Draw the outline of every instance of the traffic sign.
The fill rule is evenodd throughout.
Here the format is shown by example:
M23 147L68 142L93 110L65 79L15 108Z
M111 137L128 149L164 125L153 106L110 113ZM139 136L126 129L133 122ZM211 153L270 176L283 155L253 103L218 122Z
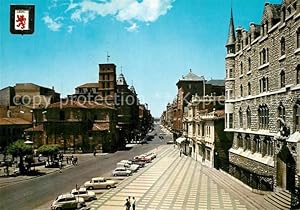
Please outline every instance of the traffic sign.
M32 34L34 31L34 12L35 6L33 5L11 5L10 8L10 32L13 34Z

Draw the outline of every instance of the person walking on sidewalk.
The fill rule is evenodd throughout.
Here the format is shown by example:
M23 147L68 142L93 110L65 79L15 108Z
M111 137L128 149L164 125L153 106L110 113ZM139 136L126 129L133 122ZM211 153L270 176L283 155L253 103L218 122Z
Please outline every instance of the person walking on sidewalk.
M131 207L132 205L132 210L135 210L136 202L135 197L133 197Z
M124 205L126 208L124 209L129 210L130 210L130 203L128 199L126 199L126 201Z
M180 152L180 157L181 157L183 152L181 147Z

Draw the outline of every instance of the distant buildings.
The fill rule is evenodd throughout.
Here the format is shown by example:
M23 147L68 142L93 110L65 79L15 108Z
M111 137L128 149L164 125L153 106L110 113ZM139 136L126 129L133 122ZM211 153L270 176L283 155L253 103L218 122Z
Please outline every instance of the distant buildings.
M299 178L300 171L299 162L300 135L299 131L300 119L300 38L300 0L286 0L281 4L265 3L262 19L260 24L251 23L248 31L238 26L235 32L232 13L230 19L228 40L226 45L227 53L225 60L226 68L226 75L225 132L233 134L233 144L229 152L230 168L229 173L255 189L262 190L287 190L294 193L299 190L300 185Z
M34 143L35 148L44 144L59 144L62 150L74 152L80 151L85 152L91 152L95 150L102 152L110 152L125 148L126 143L138 142L144 137L153 124L153 119L147 106L139 103L138 96L133 86L128 87L123 74L116 78L116 64L99 64L99 80L95 83L86 83L75 88L75 94L71 95L66 99L60 99L60 94L55 92L54 88L50 89L30 83L17 84L13 87L6 87L0 91L0 147L2 149L10 143L20 138L30 138Z

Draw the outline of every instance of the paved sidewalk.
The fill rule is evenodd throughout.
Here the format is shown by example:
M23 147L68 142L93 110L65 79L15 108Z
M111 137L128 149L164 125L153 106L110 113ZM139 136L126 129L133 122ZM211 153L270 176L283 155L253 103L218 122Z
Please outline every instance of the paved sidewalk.
M263 203L259 206L252 204L255 202L263 202L263 196L255 194L243 186L236 182L230 181L230 187L223 183L230 179L224 174L214 169L210 169L190 158L185 156L179 157L178 150L169 145L160 146L158 157L153 163L133 176L125 180L115 188L104 194L97 200L89 204L90 210L124 210L125 199L129 196L136 198L137 210L145 209L150 210L165 210L170 209L179 210L202 209L226 209L230 210L261 209L266 209Z
M60 170L59 168L46 168L45 165L42 165L40 166L31 167L31 170L34 170L38 172L37 175L31 175L33 176L28 175L10 176L7 177L3 167L0 168L0 187L1 187L17 183L23 181L35 178L44 175L57 172L58 174ZM61 171L65 170L67 168L72 167L76 167L69 162L69 164L66 163L66 157L71 157L71 155L79 157L78 158L78 164L81 164L91 159L95 158L92 153L87 153L83 154L70 154L64 155L63 167ZM9 174L13 174L14 170L17 168L14 164L13 167L9 167ZM103 156L108 154L106 153L97 153L96 157L97 156Z

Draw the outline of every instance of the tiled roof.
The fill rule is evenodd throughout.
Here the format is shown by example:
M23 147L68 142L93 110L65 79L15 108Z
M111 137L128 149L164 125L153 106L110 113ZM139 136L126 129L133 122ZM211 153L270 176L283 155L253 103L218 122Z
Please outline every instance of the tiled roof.
M109 123L105 122L106 123L94 123L93 126L92 130L95 131L108 131L109 129Z
M96 88L100 86L99 83L86 83L84 84L83 84L77 87L78 88Z
M25 120L21 118L0 118L0 125L30 125L33 124L29 121Z

